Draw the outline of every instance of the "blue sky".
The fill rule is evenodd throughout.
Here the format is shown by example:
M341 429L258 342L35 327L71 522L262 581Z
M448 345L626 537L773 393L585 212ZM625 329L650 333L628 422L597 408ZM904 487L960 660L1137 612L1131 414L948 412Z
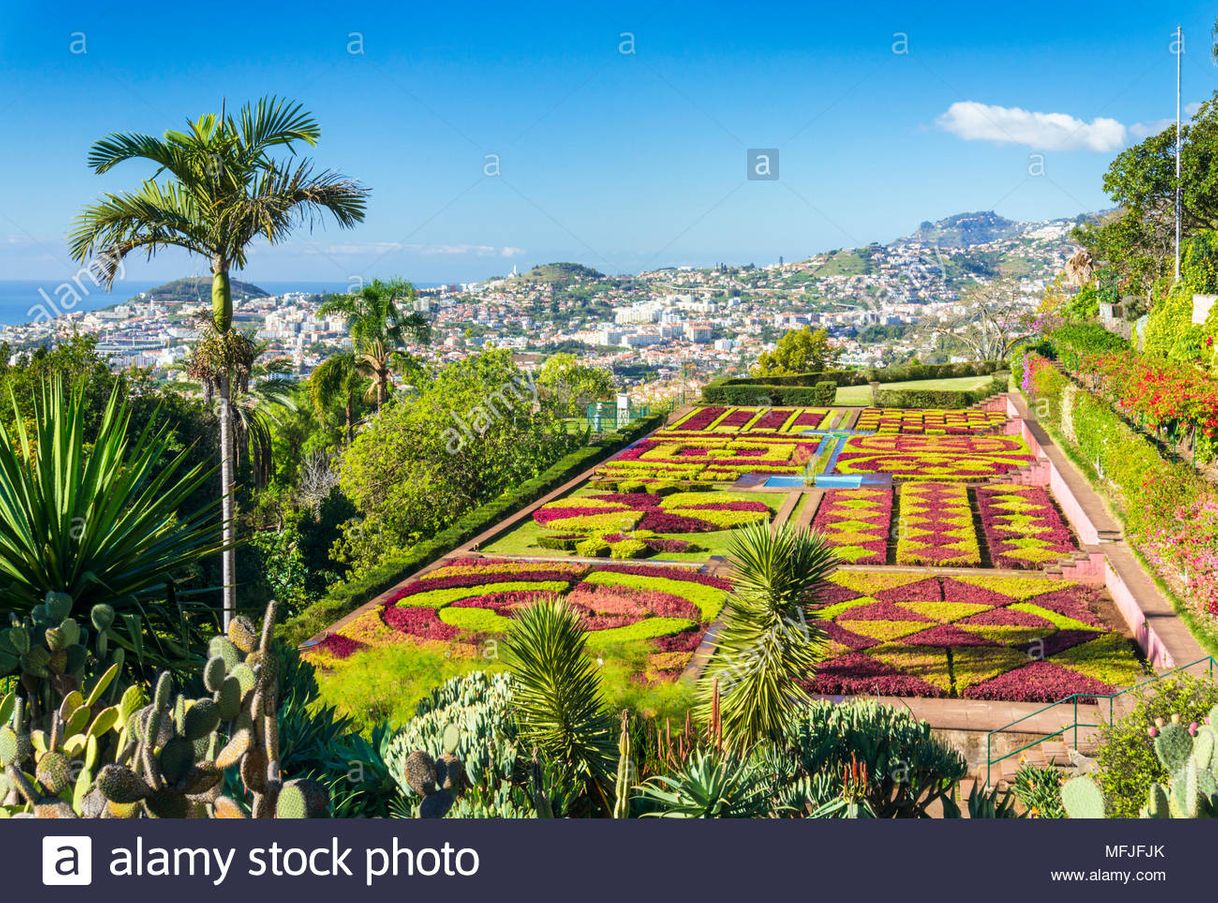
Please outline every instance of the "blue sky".
M191 3L49 4L5 1L0 34L0 279L57 279L74 272L62 240L76 212L103 191L134 187L148 171L133 163L96 177L84 165L89 143L116 129L158 133L200 113L274 92L298 99L316 114L324 131L315 159L373 188L367 221L352 231L329 228L253 254L246 278L324 280L399 274L422 282L469 280L553 260L576 260L612 273L668 264L761 263L897 237L926 219L986 208L1019 220L1069 216L1107 206L1100 179L1113 154L1174 114L1174 64L1169 42L1177 20L1186 28L1185 103L1207 99L1218 86L1218 71L1207 52L1215 6L1198 2L956 3L772 3L296 4L246 2L214 15ZM169 255L128 265L129 279L169 278L206 267ZM779 148L777 181L745 180L748 148ZM1043 176L1029 175L1032 154L1043 154ZM490 154L498 156L499 175L485 175Z

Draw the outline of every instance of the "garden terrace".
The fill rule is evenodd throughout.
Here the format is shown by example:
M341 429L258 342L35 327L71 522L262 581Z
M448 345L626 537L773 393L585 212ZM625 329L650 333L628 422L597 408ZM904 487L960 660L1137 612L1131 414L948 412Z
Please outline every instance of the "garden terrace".
M837 457L835 472L841 474L890 474L894 480L923 479L975 482L986 480L1028 467L1034 460L1024 440L1020 436L997 435L940 435L851 435Z
M646 565L593 565L577 562L535 562L495 558L452 558L389 593L377 607L367 609L306 653L316 664L335 669L368 650L402 643L443 646L447 656L478 658L488 641L504 635L516 611L543 596L561 596L578 611L589 636L589 648L602 657L612 651L617 659L632 663L635 679L649 683L674 681L686 668L708 629L722 610L731 582L687 567Z
M822 430L844 426L853 413L850 409L825 407L774 407L707 406L696 407L656 435L660 436L693 433L753 434L758 433L790 434L808 430Z
M1136 682L1146 674L1132 641L1111 627L1117 617L1098 590L1072 582L1041 577L988 574L943 577L922 571L840 569L825 588L818 610L831 644L830 653L807 686L815 694L951 697L1049 703L1075 693L1103 695Z

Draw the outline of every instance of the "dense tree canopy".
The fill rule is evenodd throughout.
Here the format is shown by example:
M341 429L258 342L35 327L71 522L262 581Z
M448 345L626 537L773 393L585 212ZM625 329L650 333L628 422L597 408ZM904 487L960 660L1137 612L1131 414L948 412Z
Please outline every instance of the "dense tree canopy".
M809 325L801 329L789 331L779 339L774 350L760 355L754 374L762 376L798 373L818 372L832 367L838 359L839 352L830 341L826 329L813 330Z
M569 433L554 407L544 402L534 377L516 366L508 350L491 350L447 365L417 395L394 398L356 438L340 459L339 486L362 516L344 530L343 555L353 563L370 563L446 526L469 509L536 475L560 456L582 443L584 436Z

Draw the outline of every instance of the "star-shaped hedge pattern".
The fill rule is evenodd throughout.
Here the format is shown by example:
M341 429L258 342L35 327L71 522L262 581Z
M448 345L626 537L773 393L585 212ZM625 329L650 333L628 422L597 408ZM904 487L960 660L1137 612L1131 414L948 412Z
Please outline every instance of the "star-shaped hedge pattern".
M937 577L915 572L839 571L821 589L817 610L830 641L830 654L806 685L811 693L830 695L904 695L1051 702L1074 693L1103 695L1134 683L1145 673L1132 640L1110 629L1098 614L1100 599L1097 589L1062 580L984 574L956 577Z
M976 491L983 529L995 566L1014 568L1036 568L1048 562L1056 561L1079 551L1077 543L1046 489L1040 486L1004 483L979 486Z
M812 524L812 529L823 535L841 559L852 564L881 564L885 563L892 510L893 493L891 489L860 488L847 490L827 490L821 500Z

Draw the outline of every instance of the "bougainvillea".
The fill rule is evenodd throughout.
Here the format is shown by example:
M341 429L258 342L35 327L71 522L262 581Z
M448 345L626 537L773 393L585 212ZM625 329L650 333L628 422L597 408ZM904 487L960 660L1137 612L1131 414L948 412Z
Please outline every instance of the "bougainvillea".
M894 479L925 479L963 481L980 481L1028 466L1034 461L1022 437L993 435L949 436L901 435L850 436L836 462L836 472L844 474L883 473L891 474Z
M955 410L926 409L867 408L861 412L855 426L856 430L883 433L966 434L994 431L1004 426L1008 419L1003 412L974 409Z
M1070 530L1044 487L1016 484L991 484L977 487L976 493L983 530L995 567L1035 568L1046 562L1058 560L1079 550Z
M883 564L886 559L892 509L893 494L891 489L860 488L848 490L828 490L821 500L812 524L812 529L824 536L840 558L854 564Z
M1106 628L1096 609L1107 604L1097 590L1068 581L1039 577L1013 578L991 575L952 577L885 571L838 571L821 590L818 615L825 620L832 652L807 685L811 692L828 695L855 694L948 696L1017 701L1050 701L1075 693L1101 693L1137 682L1144 671L1129 640ZM1085 619L1061 613L1062 608L1087 615Z
M975 530L966 487L959 484L911 482L901 487L896 556L898 565L973 566L980 564L980 548Z

